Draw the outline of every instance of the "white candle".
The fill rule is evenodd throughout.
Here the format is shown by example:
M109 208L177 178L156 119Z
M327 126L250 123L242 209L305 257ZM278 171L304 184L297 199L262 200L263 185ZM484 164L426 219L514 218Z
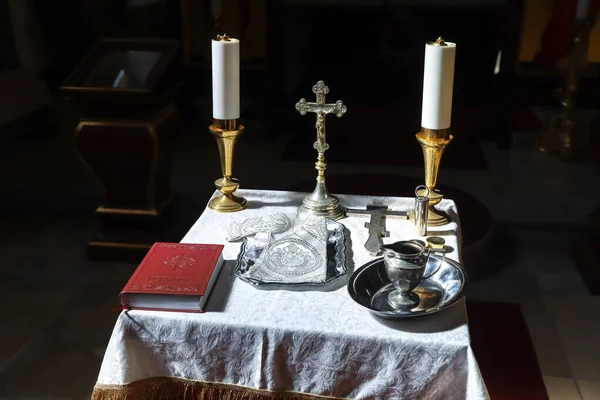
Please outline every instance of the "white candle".
M212 73L213 95L213 118L217 119L226 120L236 119L240 118L240 76L239 67L240 63L239 46L239 40L231 38L228 40L212 40Z
M425 59L423 93L422 116L421 127L429 129L450 129L451 119L453 86L456 46L454 43L445 42L445 46L438 45L435 42L431 43L427 43L425 49Z

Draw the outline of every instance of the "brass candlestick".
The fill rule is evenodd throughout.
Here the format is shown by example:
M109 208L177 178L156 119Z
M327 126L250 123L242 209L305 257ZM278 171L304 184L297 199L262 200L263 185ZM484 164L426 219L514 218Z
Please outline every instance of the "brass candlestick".
M307 112L312 112L317 114L316 130L317 130L317 141L312 145L318 152L318 157L315 167L318 173L316 178L317 182L314 192L305 197L303 201L303 205L299 207L298 213L306 213L317 215L325 216L333 220L337 220L345 217L345 210L341 205L338 198L328 192L325 181L325 171L327 167L324 154L330 145L326 143L325 122L325 116L331 113L335 114L339 119L347 111L347 107L339 99L336 103L330 104L325 104L325 95L329 92L329 88L325 85L323 81L319 81L313 86L312 90L316 95L316 103L308 102L303 98L296 104L295 108L304 116Z
M423 151L425 171L425 185L427 189L423 188L417 192L417 196L425 196L428 189L429 205L427 223L428 226L439 226L447 224L451 220L444 211L438 210L435 206L442 200L443 196L440 190L435 188L437 183L437 177L442 156L445 149L453 139L448 129L432 129L422 128L421 132L417 133L416 137L421 146ZM409 218L413 219L414 216L412 212Z
M239 123L239 120L225 120L213 119L213 123L209 128L210 132L215 138L217 142L219 150L223 178L217 179L214 184L222 194L210 200L208 207L213 210L219 212L234 212L244 210L247 206L247 200L242 197L235 196L234 192L238 189L239 185L238 180L232 177L232 171L233 153L235 142L238 137L244 131L244 126Z

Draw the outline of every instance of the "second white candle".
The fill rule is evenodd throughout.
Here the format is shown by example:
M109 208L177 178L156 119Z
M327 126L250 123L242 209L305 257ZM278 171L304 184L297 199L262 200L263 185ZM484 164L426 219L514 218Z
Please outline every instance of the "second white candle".
M436 45L435 42L426 44L425 57L422 114L421 127L429 129L448 129L451 125L451 119L453 86L456 44L447 42L445 46Z

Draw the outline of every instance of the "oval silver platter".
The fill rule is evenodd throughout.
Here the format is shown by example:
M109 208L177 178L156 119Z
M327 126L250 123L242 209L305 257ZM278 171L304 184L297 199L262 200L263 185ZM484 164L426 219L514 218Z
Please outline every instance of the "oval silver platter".
M445 258L438 271L431 277L421 282L414 291L419 297L419 305L411 309L394 308L387 300L390 291L395 290L387 275L383 258L379 258L364 265L355 271L350 278L347 286L349 294L354 301L378 317L389 319L401 319L433 314L449 307L456 303L462 296L466 281L466 274L464 268L458 263L453 260ZM425 275L438 266L441 257L431 255L432 260L428 263Z
M254 265L259 258L267 244L266 235L262 235L258 234L253 237L244 238L234 271L235 275L240 279L260 289L305 291L312 290L332 290L343 287L333 283L339 277L347 274L346 264L346 236L344 232L345 227L341 224L333 221L328 220L327 224L328 238L326 247L327 257L327 262L325 278L322 282L296 282L292 283L274 282L264 282L250 277L246 274Z

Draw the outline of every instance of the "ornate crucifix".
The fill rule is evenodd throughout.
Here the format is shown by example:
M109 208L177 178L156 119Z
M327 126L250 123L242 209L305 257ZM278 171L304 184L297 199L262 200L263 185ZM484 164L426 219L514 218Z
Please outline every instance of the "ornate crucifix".
M325 171L327 167L324 154L329 147L326 141L325 115L333 113L339 118L347 111L347 108L340 99L335 103L325 104L325 97L329 92L329 88L325 85L323 81L319 81L313 86L312 90L316 95L316 102L308 102L303 97L295 106L302 116L309 112L317 113L316 129L317 133L317 139L313 146L318 152L318 159L314 167L318 170L317 180L317 184L313 193L305 197L303 204L298 211L299 213L306 212L317 215L324 215L331 219L336 220L344 217L345 213L343 208L340 204L338 198L330 194L327 190L325 183Z

